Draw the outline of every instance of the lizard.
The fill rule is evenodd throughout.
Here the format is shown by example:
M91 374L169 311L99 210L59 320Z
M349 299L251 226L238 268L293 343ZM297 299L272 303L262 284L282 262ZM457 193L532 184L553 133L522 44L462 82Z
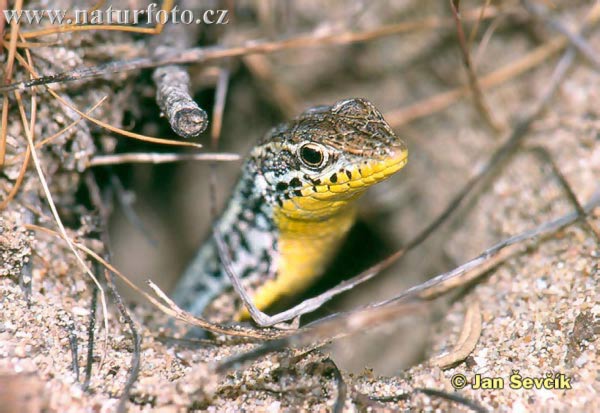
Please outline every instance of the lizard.
M397 137L374 105L366 99L354 98L338 101L334 105L310 107L296 118L273 128L253 147L243 164L240 177L226 206L215 224L231 259L231 267L251 294L254 305L262 311L279 300L302 292L323 273L356 219L358 198L371 186L388 178L406 165L408 153L405 143ZM182 308L197 316L203 315L232 286L222 264L214 235L210 235L184 272L174 290L173 299ZM249 317L247 312L238 301L227 317L241 319Z

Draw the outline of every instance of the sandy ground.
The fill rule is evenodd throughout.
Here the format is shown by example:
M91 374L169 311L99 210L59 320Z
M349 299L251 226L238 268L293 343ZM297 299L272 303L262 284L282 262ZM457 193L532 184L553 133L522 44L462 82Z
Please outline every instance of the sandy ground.
M469 411L468 407L415 391L424 387L459 395L492 411L598 411L600 407L600 352L597 338L600 333L600 247L580 222L544 240L532 241L526 251L500 264L467 291L434 307L430 314L404 318L399 323L366 331L304 355L296 351L268 354L251 363L225 372L214 370L220 360L251 350L256 343L220 338L200 343L172 340L167 317L141 299L129 307L141 337L141 369L126 406L128 411L332 411L341 387L330 359L340 367L346 390L344 411ZM94 356L89 385L85 390L92 285L62 241L44 233L27 231L23 225L32 222L54 228L34 170L28 170L22 193L0 215L0 412L108 412L116 409L132 364L133 338L109 295L108 334L104 331L100 305L96 319ZM418 32L399 39L391 37L368 43L359 52L351 47L311 49L269 56L284 85L298 93L300 106L334 101L340 96L367 96L387 114L398 107L398 95L404 105L465 83L457 47L447 32ZM418 282L467 261L495 242L571 211L571 205L548 166L523 149L517 153L479 197L433 237L377 280L336 301L328 312L386 298ZM396 129L407 140L412 155L406 171L375 190L365 204L363 218L393 251L434 217L507 136L507 131L496 136L483 122L468 99L447 110ZM168 204L156 203L156 195L143 194L154 183L150 169L134 169L130 184L137 184L139 214L158 238L160 254L117 217L114 233L115 262L140 285L150 276L166 288L185 262L182 251L194 249L208 223L197 210L205 212L206 194L190 183L207 170L197 164L179 167ZM548 109L533 125L525 143L544 146L552 155L580 201L585 202L600 184L600 75L583 60L577 60ZM92 247L97 246L75 198L85 160L98 151L114 151L115 140L83 124L39 153L70 234ZM222 148L242 152L272 124L274 115L260 115L259 94L243 77L231 85ZM508 126L516 122L544 91L558 56L553 56L534 70L486 93L492 112ZM477 69L484 74L524 54L554 34L534 26L529 32L521 27L493 35ZM483 319L481 336L467 359L446 371L430 365L428 359L450 350L458 340L467 307L477 301ZM135 77L86 84L87 95L72 94L75 103L87 108L107 93L114 108L136 106ZM510 389L510 376L517 373L524 379L563 375L572 389ZM41 104L38 136L49 136L70 121L58 104ZM559 17L565 22L578 22L590 7L585 1L557 8ZM23 151L25 139L15 113L11 112L9 155ZM498 378L495 389L452 388L460 374L470 382L479 377ZM65 49L64 69L81 64L76 35ZM0 194L3 199L15 180L19 165L13 165L0 176ZM123 124L123 112L102 107L96 115L113 125ZM378 24L383 5L369 9L365 23ZM236 165L230 166L221 177L226 187L234 181ZM596 209L587 221L600 231L600 209ZM355 63L353 75L343 68L347 59ZM30 296L20 284L31 279ZM600 45L598 34L591 36L590 45ZM57 68L40 63L49 74ZM178 222L168 208L178 208ZM389 16L406 12L400 7ZM421 13L439 13L434 7ZM307 5L305 18L315 6Z

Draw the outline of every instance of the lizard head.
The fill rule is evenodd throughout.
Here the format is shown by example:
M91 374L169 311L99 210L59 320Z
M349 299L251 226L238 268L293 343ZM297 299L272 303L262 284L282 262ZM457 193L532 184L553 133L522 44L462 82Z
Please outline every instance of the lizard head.
M407 161L407 148L403 141L396 136L379 111L368 100L357 98L340 101L331 106L320 106L309 109L290 122L279 125L270 131L253 150L250 158L255 160L258 172L264 179L256 185L264 185L263 192L277 203L281 212L292 219L326 219L349 206L370 186L384 180L404 167Z

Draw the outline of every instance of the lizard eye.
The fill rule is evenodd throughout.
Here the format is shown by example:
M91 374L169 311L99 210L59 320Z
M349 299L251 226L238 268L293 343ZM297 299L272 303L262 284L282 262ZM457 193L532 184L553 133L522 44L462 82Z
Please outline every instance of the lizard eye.
M316 143L312 142L303 145L299 148L298 153L301 160L305 165L311 168L318 168L322 166L326 163L327 159L327 152L324 147Z

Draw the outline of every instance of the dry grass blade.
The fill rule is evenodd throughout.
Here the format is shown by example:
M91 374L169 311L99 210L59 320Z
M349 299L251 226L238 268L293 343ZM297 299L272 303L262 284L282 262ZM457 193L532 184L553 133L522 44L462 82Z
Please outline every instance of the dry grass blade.
M21 48L30 49L35 48L50 47L58 45L58 42L23 42L19 41L16 43L17 47L17 48Z
M199 317L196 317L183 310L174 302L157 286L152 281L148 281L148 285L155 293L159 297L166 303L166 306L152 302L159 307L162 311L171 316L192 325L197 326L214 333L223 334L233 336L266 340L270 340L277 339L288 334L284 331L274 330L265 330L251 329L240 326L224 326L209 322Z
M490 73L479 78L479 84L482 90L500 85L526 72L543 63L553 55L563 49L567 45L567 40L561 37L551 40L545 44L540 46L521 58L514 61ZM385 118L392 127L396 128L415 120L427 116L445 109L467 95L470 91L469 87L459 87L422 100L403 108L390 111L384 114Z
M25 39L34 38L52 34L58 34L72 32L97 30L126 32L142 34L159 34L165 25L159 21L155 27L150 28L138 27L134 26L94 24L88 25L78 25L74 23L69 25L50 27L38 30L27 32L23 32L22 34ZM170 12L175 1L173 0L163 0L163 5L160 11ZM103 2L99 2L88 11L88 15L99 8Z
M35 148L38 149L56 139L71 129L85 118L81 117L80 118L72 122L51 136L43 139L35 144ZM27 155L29 148L27 148L26 152L20 153L15 155L6 162L9 165L15 164L18 160L20 158ZM106 101L106 97L104 97L86 112L87 116L96 109L103 103Z
M28 167L31 153L30 147L27 147L25 153L23 162L16 180L13 186L7 196L0 204L0 211L4 210L8 205L14 198L18 192L23 181Z
M31 152L29 146L28 146L25 153L25 158L21 167L17 178L14 185L4 201L0 202L0 212L7 207L17 194L25 177L29 162ZM7 93L4 97L4 103L2 115L2 125L0 125L0 146L4 146L8 127L8 110L9 106ZM32 136L34 135L34 127L36 119L37 105L36 93L34 89L31 98L31 123L29 127L29 130ZM26 51L26 57L29 64L33 66L31 55L28 49ZM3 154L0 164L0 170L2 167L2 162L4 162L4 156ZM26 123L23 123L23 128L27 129ZM15 56L19 56L17 53Z
M0 36L3 35L6 21L5 20L4 14L3 14L1 15L0 16ZM8 8L7 0L0 0L0 10L4 10ZM2 53L0 50L0 55L1 57Z
M2 111L0 115L0 169L3 168L6 151L6 141L8 129L8 115L9 105L8 92L5 92L3 98L2 107Z
M60 231L76 258L79 264L84 271L92 280L100 292L103 312L103 316L105 332L104 337L104 348L101 366L107 353L108 339L109 330L108 329L108 311L104 291L98 280L88 267L74 247L72 242L68 235L57 210L43 172L40 161L37 155L33 141L33 137L31 131L25 127L26 136L36 170L55 221ZM16 90L15 95L18 105L22 121L26 124L27 119L24 107L21 98L20 93Z
M490 7L491 3L492 0L486 0L485 4L481 7L481 11L478 19L476 20L474 25L469 36L469 38L467 44L467 48L470 49L478 32L481 23L486 10Z
M200 148L203 146L197 143L176 141L165 139L151 137L127 131L91 117L86 114L68 102L51 89L47 89L49 93L63 104L73 110L86 119L97 125L122 136L147 142L173 146L186 146L191 147Z
M17 47L17 42L19 30L19 22L13 20L11 23L11 34L12 38L8 45L8 55L5 70L4 83L9 83L12 78L12 76ZM9 102L7 93L4 93L3 98L3 103L0 130L0 170L4 166L6 150L6 141L8 126L8 116ZM16 0L15 3L14 8L17 12L22 9L23 1L21 0ZM0 39L3 47L4 45L4 41ZM2 31L0 31L1 36Z

